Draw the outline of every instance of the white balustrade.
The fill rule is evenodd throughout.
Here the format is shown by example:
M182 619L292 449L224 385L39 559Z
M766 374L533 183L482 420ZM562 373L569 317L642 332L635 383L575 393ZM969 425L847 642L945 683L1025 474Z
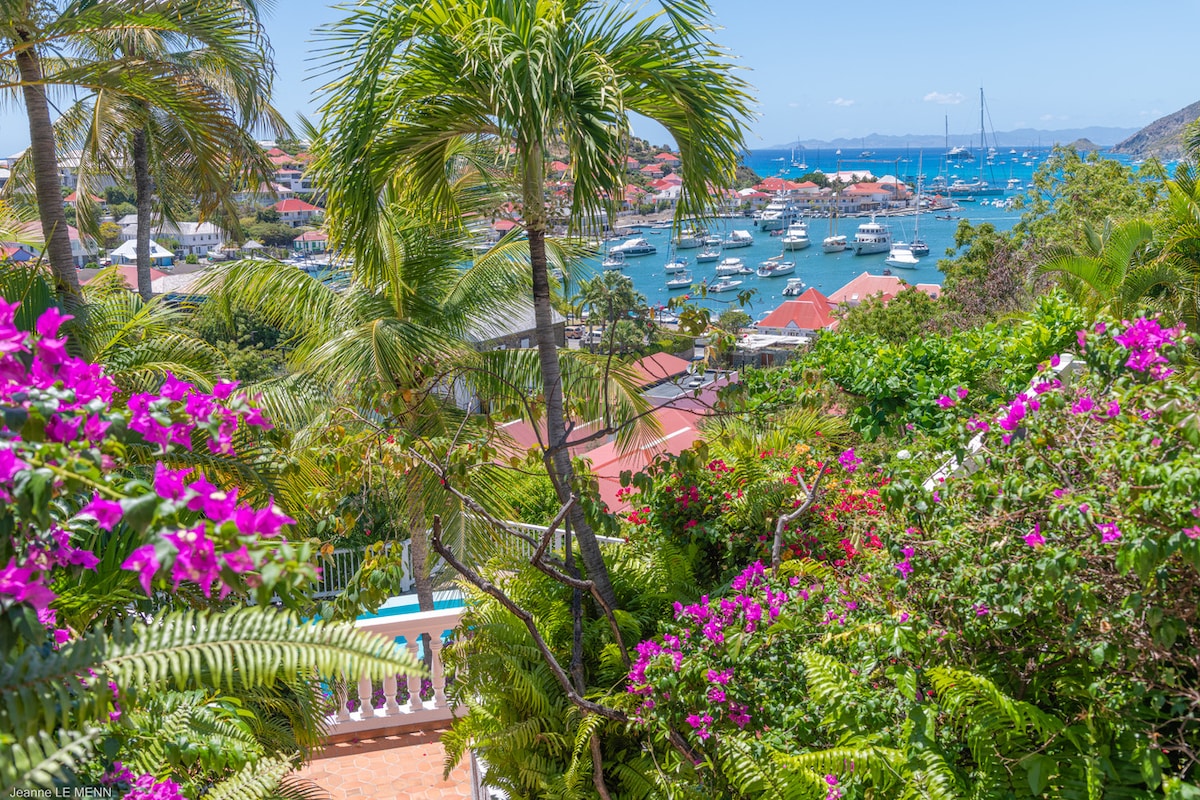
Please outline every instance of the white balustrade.
M347 694L339 693L336 697L337 706L329 718L329 736L339 738L349 734L363 734L389 729L449 721L452 717L452 710L446 694L446 679L442 656L445 641L452 636L462 617L462 607L424 612L401 614L356 621L356 627L395 640L402 638L409 654L418 661L423 653L422 640L430 655L431 665L428 676L407 676L408 701L401 703L396 699L401 683L393 676L385 677L382 682L383 699L374 696L374 685L370 678L361 676L344 681ZM421 700L421 688L424 680L431 680L430 699Z

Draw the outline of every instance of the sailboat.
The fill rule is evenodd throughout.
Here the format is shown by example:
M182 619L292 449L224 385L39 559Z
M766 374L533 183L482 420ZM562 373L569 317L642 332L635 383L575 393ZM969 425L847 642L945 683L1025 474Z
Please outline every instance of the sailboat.
M847 246L847 236L837 234L837 199L835 196L830 215L830 222L829 235L823 239L822 246L823 253L835 253L844 251Z
M801 157L799 161L796 160L795 151L795 146L792 150L792 158L791 165L795 168L802 170L806 170L808 167L804 160L804 149L801 144Z
M947 192L951 197L972 200L977 196L991 196L1002 195L1004 191L1003 187L989 185L984 179L983 169L986 162L987 147L984 122L985 116L985 106L983 90L981 87L980 92L980 129L981 133L980 142L979 172L978 179L972 182L957 180L948 187Z
M910 248L911 251L914 256L924 256L929 254L930 250L928 244L921 239L919 235L919 221L922 210L922 202L923 176L922 172L923 160L923 150L919 155L916 202L916 211L914 219L914 233Z

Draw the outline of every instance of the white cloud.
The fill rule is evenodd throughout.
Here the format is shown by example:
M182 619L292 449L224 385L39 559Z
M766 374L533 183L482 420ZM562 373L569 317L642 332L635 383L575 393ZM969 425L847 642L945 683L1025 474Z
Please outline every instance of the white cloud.
M831 104L837 106L843 107L847 107L851 106L856 102L853 100L839 97L829 102Z
M950 93L934 92L930 92L923 97L924 102L931 102L939 104L959 104L963 102L964 97L961 93L955 92Z
M791 108L799 108L800 104L796 102L790 102L786 105Z

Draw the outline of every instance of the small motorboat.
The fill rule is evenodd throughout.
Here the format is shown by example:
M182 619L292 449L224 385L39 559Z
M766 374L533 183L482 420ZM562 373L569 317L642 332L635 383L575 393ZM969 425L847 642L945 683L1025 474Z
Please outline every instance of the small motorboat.
M731 291L742 285L743 281L737 280L731 280L727 278L723 278L713 284L707 284L707 293L721 293Z
M764 278L777 277L794 272L795 266L795 262L791 261L784 261L781 256L768 259L761 263L756 273L759 277Z
M677 273L666 282L666 288L670 290L689 288L693 285L694 280L691 272L685 269L681 272Z
M781 291L782 295L792 297L801 295L805 290L806 286L801 278L789 278L786 287Z
M920 261L913 253L909 245L903 242L896 242L892 246L884 263L891 267L910 269L915 269L919 265Z
M696 261L700 263L716 261L720 260L722 253L721 249L718 247L704 247L696 256Z

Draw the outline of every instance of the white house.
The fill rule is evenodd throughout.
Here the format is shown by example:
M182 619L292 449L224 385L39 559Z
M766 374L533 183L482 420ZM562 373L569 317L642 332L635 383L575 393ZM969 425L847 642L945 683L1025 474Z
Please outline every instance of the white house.
M178 223L162 222L151 230L151 238L171 238L179 241L179 249L185 255L207 256L209 251L228 238L228 233L211 222L182 222ZM127 215L116 223L122 227L121 242L136 240L138 230L136 215Z
M280 200L271 207L280 214L280 221L293 227L299 227L307 224L314 215L323 213L323 209L301 200L294 198Z

